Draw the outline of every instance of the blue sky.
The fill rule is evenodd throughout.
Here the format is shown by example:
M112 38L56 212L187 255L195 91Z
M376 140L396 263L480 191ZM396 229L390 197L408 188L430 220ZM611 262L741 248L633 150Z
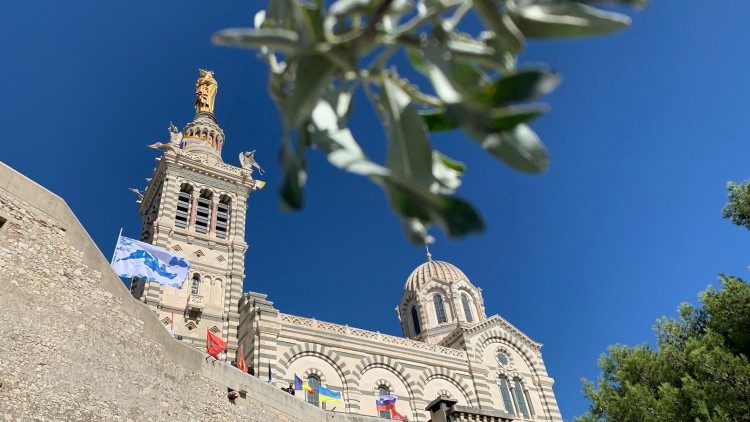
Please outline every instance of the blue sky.
M438 235L433 256L459 266L484 292L488 314L500 314L541 343L562 413L567 420L587 410L579 379L598 375L596 360L609 344L653 342L652 324L661 315L673 315L680 301L691 301L722 272L747 277L749 233L721 219L726 181L750 179L748 132L745 124L750 90L749 3L745 0L715 2L661 1L634 16L633 28L611 37L580 41L531 42L523 60L547 63L564 75L564 82L548 100L553 110L533 124L551 151L551 169L540 177L515 173L483 153L459 133L435 139L435 146L470 165L459 195L473 202L486 217L488 232L456 242ZM158 154L145 146L166 137L170 120L181 127L193 117L193 86L198 67L214 69L218 82L217 117L227 135L223 158L235 165L238 151L254 149L266 171L267 188L250 196L246 289L263 292L283 311L399 335L394 309L410 271L425 259L423 250L407 243L381 192L367 181L332 169L318 152L311 153L306 209L300 213L282 213L278 207L279 169L276 159L280 135L279 114L266 92L266 69L251 52L215 47L209 42L211 33L225 27L249 25L261 2L226 1L212 6L203 1L123 2L11 2L1 5L0 125L3 139L0 159L65 198L103 251L110 255L120 226L126 235L138 237L139 219L130 187L143 187ZM360 142L377 157L382 155L383 135L369 105L360 103L353 128Z

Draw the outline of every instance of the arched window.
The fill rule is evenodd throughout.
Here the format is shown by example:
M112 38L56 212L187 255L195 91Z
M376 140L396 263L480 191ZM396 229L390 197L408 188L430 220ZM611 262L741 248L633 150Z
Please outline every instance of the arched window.
M443 300L441 295L437 294L433 297L433 301L436 313L437 321L439 323L443 323L447 322L447 318L445 312Z
M313 392L306 392L306 398L307 402L315 406L320 406L319 400L319 396L320 380L316 375L309 375L308 378L308 383Z
M520 411L525 419L529 419L530 417L529 411L527 405L524 392L523 387L519 379L515 378L514 381L514 390L516 401Z
M378 388L378 395L381 396L390 394L388 387L384 385L380 385ZM378 415L382 418L391 420L391 415L390 410L381 410Z
M208 233L211 219L211 206L213 193L209 190L205 189L201 191L200 196L197 201L196 213L195 228L196 232L204 234Z
M200 275L198 274L194 274L192 279L191 286L191 294L198 294L200 283Z
M188 228L192 193L193 188L188 184L183 184L179 193L177 203L175 219L175 226L179 228Z
M223 239L227 238L229 231L229 226L231 198L226 195L222 195L220 200L217 205L216 220L216 237Z
M418 312L416 306L412 306L411 311L411 316L413 325L414 333L414 334L418 336L421 332L421 327Z
M468 296L464 293L462 293L461 296L462 304L464 309L465 317L467 322L473 322L473 317Z
M511 414L515 414L515 411L509 386L508 380L504 377L499 377L499 385L502 399L504 407L506 412Z

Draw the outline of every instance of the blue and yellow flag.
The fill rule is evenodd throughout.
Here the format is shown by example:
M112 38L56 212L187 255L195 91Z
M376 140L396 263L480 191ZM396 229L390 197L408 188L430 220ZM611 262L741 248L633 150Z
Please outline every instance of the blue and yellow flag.
M320 386L319 389L319 399L321 403L329 402L330 403L339 403L343 401L341 392L337 391L330 390L326 387Z

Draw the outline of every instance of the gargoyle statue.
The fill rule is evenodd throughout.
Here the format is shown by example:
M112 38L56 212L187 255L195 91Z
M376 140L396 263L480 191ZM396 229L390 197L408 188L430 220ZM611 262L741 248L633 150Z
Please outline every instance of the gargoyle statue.
M169 143L163 143L159 142L149 145L150 148L166 150L172 148L179 148L183 138L183 134L170 122L169 128L168 128L170 139Z
M240 164L242 168L247 169L252 173L253 167L258 169L259 173L262 175L264 174L264 170L261 167L257 161L254 156L256 150L253 150L249 152L240 152L239 157Z
M144 196L138 189L134 188L129 188L129 190L138 196L138 201L137 199L136 203L140 203L143 200Z

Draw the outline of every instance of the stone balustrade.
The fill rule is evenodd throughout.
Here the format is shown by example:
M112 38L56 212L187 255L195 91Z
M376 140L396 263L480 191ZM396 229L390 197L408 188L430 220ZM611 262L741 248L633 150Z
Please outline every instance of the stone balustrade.
M308 318L287 314L279 313L281 322L299 327L306 327L315 330L330 332L351 337L360 338L376 342L414 350L427 351L455 358L466 359L466 351L430 344L409 339L351 327L344 325L321 321L312 318Z

